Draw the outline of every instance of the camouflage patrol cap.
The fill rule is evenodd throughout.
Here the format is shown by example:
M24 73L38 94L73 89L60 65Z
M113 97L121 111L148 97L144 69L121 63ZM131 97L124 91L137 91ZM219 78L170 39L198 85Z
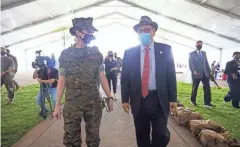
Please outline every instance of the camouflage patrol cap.
M76 31L79 30L85 29L90 32L92 32L99 31L94 27L93 26L92 21L93 23L93 18L91 17L85 18L81 17L83 18L74 18L72 21L73 27L71 27L69 31L70 31L71 35L76 36Z
M2 52L6 53L6 49L3 47L1 47L1 54Z

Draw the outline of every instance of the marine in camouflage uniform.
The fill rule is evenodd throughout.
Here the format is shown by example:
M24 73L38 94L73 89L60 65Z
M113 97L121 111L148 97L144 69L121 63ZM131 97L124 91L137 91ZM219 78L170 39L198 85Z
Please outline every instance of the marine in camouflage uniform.
M14 88L13 79L10 72L11 71L14 69L14 64L11 58L10 58L6 56L5 57L6 52L5 48L1 47L1 88L3 84L4 84L6 88L8 93L9 103L12 103L14 98Z
M7 49L6 48L7 56L12 59L15 67L15 71L13 72L11 72L12 77L13 79L13 83L16 89L16 92L19 88L19 84L15 81L17 80L14 80L14 78L17 72L18 66L17 58L11 54L10 55L10 51L11 50Z
M83 118L86 124L86 142L88 147L98 147L100 142L99 133L99 129L101 121L102 115L102 106L101 99L99 95L98 83L99 79L99 71L104 71L103 66L101 66L103 62L103 56L99 51L97 47L90 47L86 46L82 48L76 48L76 45L69 48L64 50L63 50L59 58L59 72L60 76L64 76L65 78L66 93L65 96L66 102L64 106L63 112L64 122L64 128L65 132L63 142L66 147L81 147L82 142L81 137L81 122ZM73 21L73 26L70 30L71 34L75 36L76 29L92 29L92 18L74 18ZM95 27L92 31L96 31Z

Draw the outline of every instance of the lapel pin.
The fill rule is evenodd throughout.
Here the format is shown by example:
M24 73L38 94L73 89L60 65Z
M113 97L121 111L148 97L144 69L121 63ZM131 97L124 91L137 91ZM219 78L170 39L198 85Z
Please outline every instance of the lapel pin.
M161 54L164 52L160 51L160 55Z

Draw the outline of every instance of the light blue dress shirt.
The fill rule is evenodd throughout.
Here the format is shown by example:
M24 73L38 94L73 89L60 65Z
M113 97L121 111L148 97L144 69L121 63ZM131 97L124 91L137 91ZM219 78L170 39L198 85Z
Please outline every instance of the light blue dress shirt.
M152 42L149 47L150 63L150 70L149 85L149 90L157 90L156 83L156 78L155 69L156 71L155 66L156 68L155 61L155 55L154 46L154 42ZM140 56L141 62L141 76L142 78L144 63L145 55L146 49L145 51L146 47L142 45L141 46L141 52L140 54L141 58Z

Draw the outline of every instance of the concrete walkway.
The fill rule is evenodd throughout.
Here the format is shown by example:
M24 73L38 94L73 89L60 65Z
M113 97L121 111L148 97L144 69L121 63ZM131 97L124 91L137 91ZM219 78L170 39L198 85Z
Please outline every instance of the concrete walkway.
M114 112L108 113L104 110L100 131L100 135L101 141L100 147L137 147L136 143L134 126L131 114L125 114L121 107L120 98L114 104ZM34 128L16 143L11 147L65 147L62 143L64 130L63 129L63 119L59 120L55 120L51 117L46 120L44 120ZM171 140L168 147L202 147L198 141L194 138L188 130L182 127L176 125L176 124L170 116L168 127L171 133ZM85 138L84 121L83 120L82 127L82 134L83 142ZM86 147L85 142L82 147ZM118 96L120 95L118 90Z

